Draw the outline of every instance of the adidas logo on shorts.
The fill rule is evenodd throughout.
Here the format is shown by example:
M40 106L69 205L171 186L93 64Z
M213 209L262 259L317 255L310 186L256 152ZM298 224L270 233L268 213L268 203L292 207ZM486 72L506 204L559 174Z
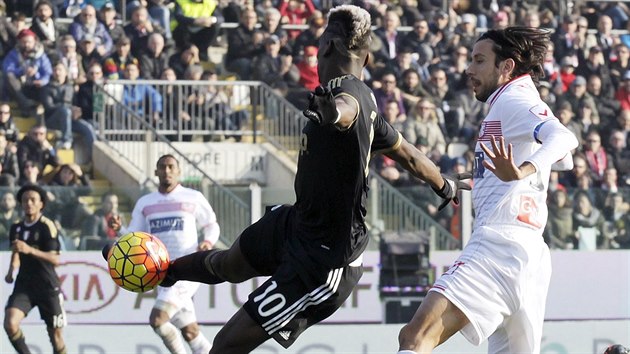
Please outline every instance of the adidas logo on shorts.
M284 331L279 331L278 333L283 339L288 340L291 334L291 331L286 330Z

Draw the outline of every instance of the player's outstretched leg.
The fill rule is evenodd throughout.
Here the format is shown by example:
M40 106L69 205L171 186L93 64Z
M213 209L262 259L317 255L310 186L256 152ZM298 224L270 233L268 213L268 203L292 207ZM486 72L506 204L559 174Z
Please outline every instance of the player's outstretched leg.
M185 280L209 284L217 284L225 281L216 274L212 266L211 261L212 257L222 252L228 252L224 250L211 249L213 250L201 251L183 256L171 262L169 265L166 276L160 285L164 287L170 287L180 280Z

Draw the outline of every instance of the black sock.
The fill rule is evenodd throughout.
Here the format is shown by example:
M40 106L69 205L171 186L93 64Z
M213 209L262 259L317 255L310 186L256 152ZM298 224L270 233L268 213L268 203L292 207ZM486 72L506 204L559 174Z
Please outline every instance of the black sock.
M12 345L19 354L29 354L31 353L28 347L25 342L25 337L21 329L19 329L17 333L9 338L10 341Z
M219 252L224 252L224 250L215 250L201 251L180 257L171 263L167 271L167 275L161 285L164 286L172 286L176 281L185 280L209 284L218 284L224 282L225 280L219 277L214 271L210 263L210 258L217 254Z

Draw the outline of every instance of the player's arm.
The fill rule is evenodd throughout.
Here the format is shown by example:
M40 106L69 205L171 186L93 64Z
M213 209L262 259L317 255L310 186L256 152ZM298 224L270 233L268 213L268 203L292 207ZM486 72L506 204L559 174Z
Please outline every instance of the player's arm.
M319 125L333 124L340 129L346 129L351 126L356 119L358 114L358 103L356 99L350 95L346 94L339 94L335 97L328 87L318 86L315 91L310 93L309 98L309 108L303 111L305 117Z
M197 222L201 224L202 222L206 224L202 225L203 241L199 244L198 249L202 251L212 249L218 241L220 234L220 227L213 209L203 195L199 193L200 199L199 203L201 207L196 209L200 211L196 215Z
M20 264L19 255L20 254L16 252L12 252L8 271L5 277L5 281L8 283L12 283L14 281L13 274L15 270L19 268Z
M21 240L13 241L13 245L12 245L14 252L32 256L46 262L50 263L55 266L58 266L60 262L60 256L58 251L43 251L30 246L25 242Z
M414 176L428 183L432 188L444 201L439 207L440 210L446 206L451 200L458 204L457 190L471 190L470 185L461 181L463 179L467 179L471 178L470 173L459 174L452 176L442 175L438 167L423 153L403 138L398 148L384 153L389 157L396 161Z
M519 166L515 166L512 150L512 144L506 146L503 137L496 139L492 136L490 141L492 150L483 143L480 146L484 152L490 159L492 164L484 159L483 165L494 173L498 178L505 182L522 179L541 170L551 169L554 164L561 162L568 166L573 164L564 162L571 150L575 149L578 145L578 141L574 134L570 131L556 119L552 119L539 123L534 130L534 139L543 146L529 157Z

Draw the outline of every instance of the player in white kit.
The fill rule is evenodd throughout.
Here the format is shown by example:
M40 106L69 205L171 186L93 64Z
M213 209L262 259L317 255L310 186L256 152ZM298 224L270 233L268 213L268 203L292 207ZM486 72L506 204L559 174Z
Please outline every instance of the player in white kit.
M195 190L181 186L179 182L180 170L178 161L171 155L163 155L157 161L155 174L159 180L158 191L151 193L140 198L133 209L131 221L127 228L122 227L119 217L113 219L109 225L121 235L135 231L144 231L156 236L164 243L172 260L197 251L211 249L218 240L220 232L215 213L203 194ZM192 298L201 283L181 281L171 287L157 287L158 297L150 315L150 324L163 341L170 352L175 354L186 353L185 346L178 333L178 328L194 354L207 354L212 346L207 338L200 332L195 313ZM203 229L203 241L199 244L197 224Z
M401 329L399 336L399 354L428 353L459 331L473 344L478 345L488 338L488 353L539 353L547 292L551 274L551 264L549 250L542 237L547 218L546 196L551 169L566 170L572 167L571 150L579 146L575 136L559 122L551 110L540 98L534 82L544 75L542 64L545 56L549 34L543 30L523 27L511 27L501 30L491 30L482 35L474 45L471 64L467 69L477 99L490 105L489 112L481 126L475 151L473 200L476 216L471 239L454 265L437 280L410 322Z

